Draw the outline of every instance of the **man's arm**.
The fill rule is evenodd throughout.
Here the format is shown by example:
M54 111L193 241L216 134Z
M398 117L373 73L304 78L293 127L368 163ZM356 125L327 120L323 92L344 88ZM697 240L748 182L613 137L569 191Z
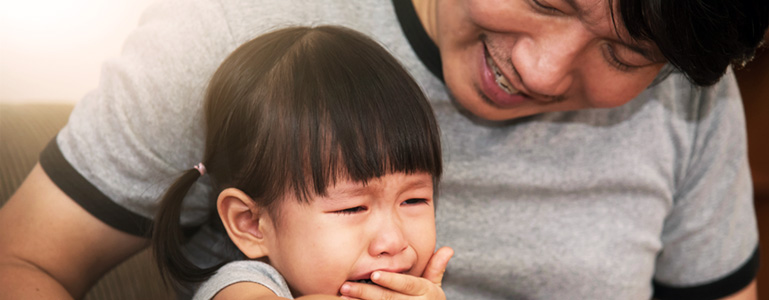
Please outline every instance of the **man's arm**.
M111 268L148 245L147 239L130 235L110 227L88 213L61 191L49 178L38 163L11 199L0 210L0 288L3 292L2 299L28 299L39 298L54 299L81 298L96 281Z

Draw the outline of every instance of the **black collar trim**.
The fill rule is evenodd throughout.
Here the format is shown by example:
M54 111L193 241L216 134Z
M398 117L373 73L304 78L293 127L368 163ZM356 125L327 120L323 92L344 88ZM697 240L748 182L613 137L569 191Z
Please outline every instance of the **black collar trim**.
M395 11L402 30L412 48L422 62L432 74L444 82L440 53L438 48L428 35L421 23L412 4L411 0L392 0Z

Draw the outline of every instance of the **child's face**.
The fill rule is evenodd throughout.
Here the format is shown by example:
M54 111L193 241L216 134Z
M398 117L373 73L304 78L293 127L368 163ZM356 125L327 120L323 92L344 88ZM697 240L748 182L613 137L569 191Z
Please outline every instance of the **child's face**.
M382 270L420 276L435 249L435 221L433 197L433 184L431 175L424 173L410 174L394 173L369 181L367 185L358 182L342 181L329 188L326 197L315 197L308 203L301 203L291 197L282 201L280 209L279 222L270 222L273 226L264 231L269 261L285 278L296 297L309 294L328 294L337 295L342 284L346 281L368 279L373 271Z

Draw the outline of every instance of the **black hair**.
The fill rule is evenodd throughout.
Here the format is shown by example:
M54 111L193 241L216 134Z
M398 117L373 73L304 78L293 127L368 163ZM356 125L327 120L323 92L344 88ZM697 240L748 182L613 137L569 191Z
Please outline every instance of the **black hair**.
M414 173L423 172L432 175L435 189L442 172L441 152L438 128L431 108L420 88L394 57L372 39L350 29L332 26L285 28L262 35L240 46L223 62L210 81L205 100L206 139L203 161L216 193L231 187L240 189L269 212L275 212L276 203L288 193L294 192L298 201L309 201L311 195L325 195L327 187L340 177L362 182L394 172ZM224 263L208 268L199 268L183 256L181 248L185 238L180 224L181 204L187 192L200 175L196 169L189 169L168 190L163 197L153 230L152 241L157 262L165 279L195 282L203 281Z
M694 83L701 86L712 85L720 79L729 65L742 66L752 58L763 39L769 23L769 0L698 0L694 1L680 0L608 0L611 8L614 1L618 1L619 12L631 38L638 40L650 40L655 43L671 65L683 73Z

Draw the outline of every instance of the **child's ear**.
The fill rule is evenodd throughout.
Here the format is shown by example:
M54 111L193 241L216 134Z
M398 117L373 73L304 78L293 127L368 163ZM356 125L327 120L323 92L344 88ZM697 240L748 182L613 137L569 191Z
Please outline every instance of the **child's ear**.
M248 258L253 259L268 256L268 249L266 245L265 231L271 231L273 224L265 209L258 206L250 197L240 190L235 188L227 188L220 193L217 200L217 208L219 216L230 238L233 242Z

